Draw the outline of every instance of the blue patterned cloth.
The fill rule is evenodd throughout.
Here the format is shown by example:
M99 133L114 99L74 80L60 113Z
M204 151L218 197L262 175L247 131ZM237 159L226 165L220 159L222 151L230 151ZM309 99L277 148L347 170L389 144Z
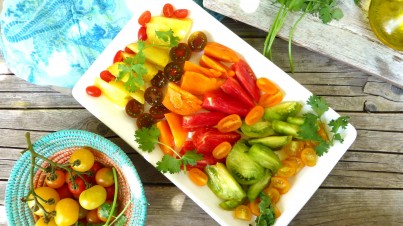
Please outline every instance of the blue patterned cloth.
M29 82L40 85L48 85L72 88L77 81L110 42L130 19L132 15L127 6L132 0L122 0L116 1L108 0L3 0L3 10L0 15L0 47L9 69L19 77ZM195 1L201 4L201 0ZM221 15L215 15L218 19Z

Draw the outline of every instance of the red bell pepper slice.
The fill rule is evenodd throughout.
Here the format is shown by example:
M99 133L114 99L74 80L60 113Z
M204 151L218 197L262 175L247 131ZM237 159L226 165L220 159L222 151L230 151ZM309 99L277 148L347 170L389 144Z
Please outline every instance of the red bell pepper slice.
M216 146L225 141L226 141L232 144L232 145L242 137L239 133L235 132L222 133L215 128L200 128L194 132L193 137L192 135L192 140L196 148L198 153L207 154L212 154L212 152Z
M232 66L235 71L236 76L239 81L246 90L252 97L256 102L258 102L260 98L260 91L256 84L256 76L252 69L247 62L241 59Z
M240 116L245 117L248 113L252 107L248 105L245 104L232 96L226 94L223 90L219 89L219 90L210 91L205 93L202 106L205 109L211 111L217 111L222 112L228 114L237 114Z
M226 93L232 96L252 108L253 106L254 108L255 104L252 98L239 83L237 80L231 77L228 77L225 82L221 87L222 90Z
M220 112L201 112L203 113L198 113L193 115L185 116L183 117L182 122L182 127L188 130L189 131L193 131L198 128L203 127L211 127L217 125L220 120L228 115L224 113Z
M208 165L213 165L220 161L221 162L225 161L225 159L223 159L219 160L213 157L212 154L203 154L203 159L201 160L196 161L196 164L192 166L190 165L186 165L186 169L187 171L193 168L198 168L202 170ZM184 155L187 152L196 150L196 146L193 143L193 141L189 141L189 140L185 142L181 149L179 153L180 155Z

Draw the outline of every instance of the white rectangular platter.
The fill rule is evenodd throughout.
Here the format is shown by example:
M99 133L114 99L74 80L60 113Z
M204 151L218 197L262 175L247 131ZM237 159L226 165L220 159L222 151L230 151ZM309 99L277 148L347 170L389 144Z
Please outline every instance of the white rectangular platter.
M133 17L77 83L73 89L72 94L77 101L136 150L149 162L155 166L162 157L162 153L158 147L151 153L146 153L141 151L134 139L136 127L134 119L128 117L123 109L115 106L104 97L95 98L87 95L85 90L87 86L93 85L96 77L111 64L116 51L123 49L127 44L137 41L137 31L139 27L137 20L140 14L146 10L150 10L153 15L161 15L163 4L170 2L177 8L184 8L189 9L190 13L189 17L194 20L192 31L202 30L207 34L209 39L226 45L232 48L249 63L258 77L265 76L277 83L286 94L285 100L295 100L305 103L311 93L240 38L191 0L182 0L170 1L155 0L152 5L145 1L139 1L133 2ZM282 196L278 206L282 212L282 216L277 221L276 225L287 225L307 202L356 138L356 131L350 124L344 134L346 141L342 144L337 144L330 149L329 153L320 158L316 166L309 168L305 167L295 178L291 179L291 189L287 194ZM218 206L220 200L211 192L207 186L200 187L192 183L184 173L164 175L171 181L220 224L233 226L246 225L254 222L247 222L234 219L232 212L223 210ZM340 115L330 109L323 117L327 120L334 119Z

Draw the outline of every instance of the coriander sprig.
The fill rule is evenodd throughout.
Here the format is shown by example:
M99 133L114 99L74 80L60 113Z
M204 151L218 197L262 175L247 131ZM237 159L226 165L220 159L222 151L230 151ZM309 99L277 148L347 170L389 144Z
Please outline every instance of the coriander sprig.
M168 154L164 154L161 160L157 162L157 169L163 173L168 172L172 174L181 172L181 166L186 173L186 166L189 165L193 166L196 165L197 161L203 159L203 155L195 152L197 151L187 151L184 155L180 155L178 152L168 145L158 140L160 133L159 129L154 125L149 128L144 127L135 131L135 140L139 145L140 149L146 152L152 152L156 144L162 145L170 149L174 153L176 157L172 156Z
M322 98L313 94L307 101L307 104L311 106L313 113L311 112L304 114L304 123L300 127L298 134L303 140L311 140L319 143L315 148L315 150L318 156L321 156L325 153L327 153L329 148L338 140L342 144L344 140L339 132L340 129L346 129L349 120L349 116L342 116L336 119L332 120L327 124L330 128L331 137L327 141L318 134L320 124L324 122L321 119L324 113L329 110L329 106L327 102Z
M119 73L115 81L120 81L127 76L127 80L124 84L127 91L131 92L135 92L139 90L145 83L143 78L147 73L147 68L145 67L146 57L144 50L147 48L156 46L159 47L169 48L174 47L178 45L180 40L179 37L175 36L173 30L171 29L167 31L155 31L156 38L161 40L168 44L156 44L155 42L148 44L141 40L137 41L138 49L137 53L132 57L128 57L123 60L123 64L119 64L118 69L119 69Z

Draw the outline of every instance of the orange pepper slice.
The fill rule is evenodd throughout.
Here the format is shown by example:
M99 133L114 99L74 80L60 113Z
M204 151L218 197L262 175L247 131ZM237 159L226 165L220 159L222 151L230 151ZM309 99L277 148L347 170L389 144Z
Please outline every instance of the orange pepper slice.
M220 78L210 78L199 73L190 71L184 71L186 72L182 75L181 84L181 88L195 95L199 95L200 96L209 91L215 90L220 88L220 86L224 84L225 80Z
M231 63L239 62L239 58L235 51L228 47L219 43L215 42L208 42L205 47L204 50L204 54L208 56L216 59L220 61Z
M184 90L175 84L171 82L169 83L168 83L164 98L162 102L162 103L165 107L171 111L180 115L190 115L195 113L201 109L202 109L202 101L192 94L191 93Z
M232 69L216 60L207 56L208 55L203 54L200 59L199 63L201 66L209 68L214 69L224 74L224 75L231 76L231 77L235 75L235 73Z
M160 132L159 141L169 146L173 149L174 147L174 138L168 123L166 120L164 120L156 123L156 125ZM172 150L167 147L163 145L159 144L159 145L161 149L164 154L168 154L172 156L174 154Z
M197 64L193 63L189 61L185 61L184 66L184 71L190 71L200 73L208 77L214 78L219 77L223 74L222 73L214 69L208 68L203 67Z
M188 131L182 127L182 116L172 112L170 113L166 113L165 116L173 136L175 144L178 149L181 149L186 140L188 136Z

